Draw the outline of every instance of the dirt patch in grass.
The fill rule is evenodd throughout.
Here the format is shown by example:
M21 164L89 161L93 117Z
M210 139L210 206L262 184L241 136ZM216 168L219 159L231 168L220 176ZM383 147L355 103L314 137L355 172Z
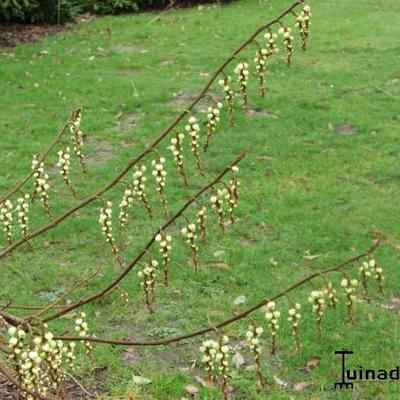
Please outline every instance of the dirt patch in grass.
M114 122L114 125L112 129L113 131L124 132L131 132L136 128L139 126L140 122L144 119L145 115L144 113L122 114L122 113L118 115L117 116Z
M105 140L101 139L88 135L86 141L87 145L86 150L86 159L89 167L98 165L106 163L110 159L111 159L114 154L116 150L112 144Z
M335 132L340 135L345 136L353 135L357 133L357 128L355 125L351 124L346 124L338 126L335 130Z
M271 111L266 110L265 108L257 107L255 108L251 108L247 111L247 115L250 117L260 118L264 117L269 118L278 119L278 115L277 115Z
M71 24L65 25L36 24L2 23L0 25L0 47L14 47L20 44L28 42L35 42L41 40L45 37L71 28Z
M168 346L163 350L150 350L129 348L123 351L121 358L126 365L140 367L144 362L149 366L153 365L157 367L157 372L168 372L176 370L177 367L184 370L190 367L193 360L193 356L197 349L197 345L193 344L188 344L184 345Z
M177 110L183 110L187 108L196 98L198 94L189 93L182 91L183 92L173 93L173 98L168 103L168 105ZM220 97L215 93L211 93L208 97L201 99L195 108L195 111L203 113L206 112L211 103L213 99L217 101L223 101L221 97Z

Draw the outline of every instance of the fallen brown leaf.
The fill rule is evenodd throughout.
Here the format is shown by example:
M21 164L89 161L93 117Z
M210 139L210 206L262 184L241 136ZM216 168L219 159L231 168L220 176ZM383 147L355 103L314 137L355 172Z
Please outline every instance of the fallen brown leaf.
M313 383L311 382L298 382L293 385L293 390L297 392L301 392L307 389L313 385Z
M232 360L236 367L237 368L238 368L244 364L245 364L245 360L243 356L238 352L236 352L233 357Z
M319 365L321 361L321 357L317 356L313 356L307 361L306 368L309 372L310 371L314 369Z
M213 385L213 383L211 381L203 379L203 378L199 376L195 376L195 380L201 385L204 387L209 388L207 387L212 387Z
M196 386L192 385L187 385L185 388L186 392L193 398L199 393L199 389Z
M211 264L211 267L216 268L222 270L226 270L230 268L230 266L228 264L224 263L215 263Z

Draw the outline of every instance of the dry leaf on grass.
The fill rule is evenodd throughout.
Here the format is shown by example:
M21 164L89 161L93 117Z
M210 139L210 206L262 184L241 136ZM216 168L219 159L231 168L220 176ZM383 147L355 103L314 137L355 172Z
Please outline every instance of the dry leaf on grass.
M314 383L312 382L300 382L294 383L285 381L274 375L274 379L277 384L283 387L287 390L292 390L297 392L301 392L311 387Z
M199 393L199 389L196 386L192 385L187 385L185 388L186 392L194 399L197 394Z
M309 388L313 385L313 382L300 382L293 384L293 390L297 392L301 392Z
M195 376L195 380L201 385L204 387L208 388L213 386L212 382L209 380L203 379L203 378L199 376Z
M239 296L234 300L233 304L236 306L240 305L244 303L245 303L246 299L246 296L242 295L240 296Z
M238 352L236 352L232 358L232 360L237 369L238 368L244 364L245 364L245 360L243 356Z
M312 356L307 362L306 367L307 371L310 371L314 369L319 365L321 361L321 357L317 356Z
M230 266L228 264L224 263L215 263L211 264L211 267L216 268L222 270L226 270L230 268Z

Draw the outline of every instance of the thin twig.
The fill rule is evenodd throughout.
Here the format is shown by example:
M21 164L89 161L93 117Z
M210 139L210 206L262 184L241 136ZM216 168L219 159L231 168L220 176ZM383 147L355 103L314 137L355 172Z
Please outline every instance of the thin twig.
M54 301L44 308L38 312L28 317L24 318L28 320L33 319L38 319L41 315L45 313L51 309L59 303L74 291L78 288L85 284L87 282L92 278L97 275L100 269L101 268L97 268L97 270L91 273L91 274L77 282L76 284L66 291Z
M92 397L96 397L96 395L91 393L87 391L84 387L75 377L68 373L66 373L67 376L74 381L87 396Z

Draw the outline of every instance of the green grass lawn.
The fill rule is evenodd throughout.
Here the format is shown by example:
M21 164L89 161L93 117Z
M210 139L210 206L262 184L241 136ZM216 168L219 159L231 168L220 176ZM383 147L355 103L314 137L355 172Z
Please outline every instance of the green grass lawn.
M102 300L83 308L88 313L91 333L112 338L151 339L172 336L215 323L278 292L310 272L339 263L369 248L373 235L380 232L385 242L375 255L386 271L386 294L380 297L374 283L372 302L360 301L356 303L356 325L346 324L344 298L336 310L326 312L323 341L317 341L315 325L307 298L313 286L307 285L293 293L293 299L303 304L302 353L294 355L291 334L286 322L287 300L277 302L283 315L277 356L270 356L265 342L262 363L270 388L258 391L248 351L240 349L248 364L233 369L231 384L235 399L400 399L400 383L358 383L354 392L333 392L332 387L340 369L334 351L346 348L355 351L352 367L393 368L399 364L399 313L390 308L400 296L399 254L400 244L398 209L399 189L400 72L399 67L400 4L394 0L384 2L339 0L332 2L312 1L313 23L308 52L304 53L296 46L290 70L283 64L283 52L270 63L266 99L259 98L255 76L250 83L251 116L244 115L236 101L235 126L229 129L225 117L204 160L207 170L206 177L197 176L190 151L186 149L191 190L184 190L167 149L170 140L162 142L158 151L168 155L167 166L170 177L165 190L173 211L246 148L249 153L240 166L241 198L237 212L238 222L221 237L214 216L207 245L200 245L200 266L198 274L188 264L190 253L178 235L185 220L181 220L169 230L174 236L170 286L157 291L156 314L147 313L135 269L120 286L130 294L130 304L124 307L118 290ZM280 14L290 2L242 0L223 7L176 10L151 23L154 13L100 18L39 42L0 52L0 118L1 154L0 193L7 191L29 171L32 154L44 150L74 108L83 107L90 179L83 181L75 164L71 176L81 198L101 187L160 133L203 87L213 72L228 55L257 28ZM102 274L69 297L72 302L105 286L119 271L97 223L100 201L83 209L49 233L32 241L34 254L22 247L2 262L0 301L32 305L46 304L98 266ZM87 387L109 395L142 394L151 399L179 399L186 396L185 385L195 383L201 390L200 399L221 399L218 390L200 386L194 377L204 375L200 368L188 369L199 356L200 338L167 347L128 349L96 345L92 365L82 355L75 375ZM142 206L136 205L126 233L127 248L122 256L130 261L164 219L154 189L149 196L157 217L150 222ZM53 153L48 163L53 188L51 201L55 216L75 203L58 176ZM236 344L243 340L249 320L230 325L225 331ZM53 331L61 333L72 327L75 313L50 324ZM32 228L47 222L39 203L34 205L31 217ZM114 202L114 215L125 185L118 185L104 197ZM142 388L133 385L132 375L150 378L153 383ZM285 388L282 382L311 384L301 392ZM319 356L321 363L309 373L304 368L309 358ZM257 46L250 46L240 59L252 61ZM262 311L252 315L260 324L266 325ZM234 299L245 294L245 303L235 307ZM333 274L331 280L338 286L343 275ZM358 263L350 269L349 275L356 276ZM228 269L214 268L219 262L229 265ZM310 261L303 256L308 253L319 256ZM317 288L325 283L317 278L313 287ZM217 84L210 92L221 95ZM195 208L185 214L193 220ZM197 117L208 103L202 102ZM271 266L271 257L279 263Z

